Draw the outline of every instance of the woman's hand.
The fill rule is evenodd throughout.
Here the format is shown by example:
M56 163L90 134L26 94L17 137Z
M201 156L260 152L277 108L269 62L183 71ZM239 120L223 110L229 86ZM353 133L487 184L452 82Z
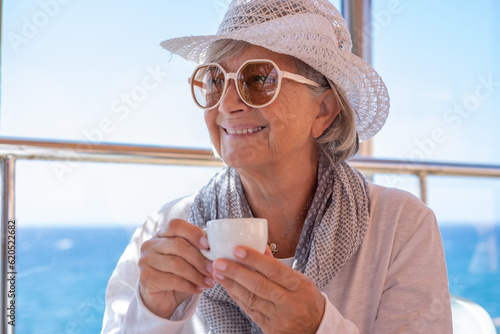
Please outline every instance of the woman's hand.
M273 258L268 248L264 255L248 247L241 246L236 248L233 255L240 260L242 264L226 259L216 259L213 264L213 270L216 281L223 286L242 309L252 320L258 324L265 333L316 333L323 317L325 306L325 298L309 278Z
M175 219L170 221L151 239L143 243L141 250L141 256L138 263L140 272L139 283L141 296L146 307L152 312L160 317L169 318L175 310L181 303L192 295L201 293L206 288L210 288L215 284L210 272L211 268L211 261L205 258L198 249L208 249L208 243L205 232L200 228L184 220Z

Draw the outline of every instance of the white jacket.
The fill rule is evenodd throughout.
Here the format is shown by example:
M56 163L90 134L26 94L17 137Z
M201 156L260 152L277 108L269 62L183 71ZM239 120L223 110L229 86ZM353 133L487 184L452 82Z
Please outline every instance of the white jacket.
M322 291L327 305L318 334L345 333L452 333L452 323L446 266L440 233L433 212L414 196L406 192L370 184L370 220L368 230L359 249ZM209 329L198 309L199 295L194 296L179 306L170 320L156 316L145 307L137 291L139 274L138 263L141 244L152 236L164 223L173 218L188 218L193 196L167 203L158 213L148 218L144 224L137 229L130 243L121 257L108 285L102 333L146 333L150 334L199 333L209 333Z

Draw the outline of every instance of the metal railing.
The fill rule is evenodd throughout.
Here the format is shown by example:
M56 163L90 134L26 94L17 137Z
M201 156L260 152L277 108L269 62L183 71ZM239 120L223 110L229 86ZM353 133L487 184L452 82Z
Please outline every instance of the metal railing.
M1 223L2 239L1 259L2 263L2 277L6 278L8 273L15 273L15 267L10 267L8 260L7 237L9 233L9 222L13 222L15 218L15 165L17 160L60 161L69 161L144 164L199 166L222 166L222 162L214 156L211 150L202 149L173 148L150 146L110 144L96 144L85 142L77 142L34 140L14 138L0 138L0 158L2 165L2 219ZM425 203L427 199L427 176L432 175L459 176L468 177L500 177L500 166L404 161L367 158L354 158L349 160L350 164L366 175L379 174L405 174L418 176L420 183L420 197ZM8 297L9 282L3 279L1 292L2 298L1 309L5 311L14 299ZM13 327L7 325L7 319L2 316L2 333L8 334L13 333Z
M0 138L0 159L11 167L10 178L14 177L14 165L16 160L38 160L96 162L146 164L201 166L213 167L222 166L221 161L216 158L211 150L205 149L179 148L151 146L112 144L95 144L87 142L55 141L9 138ZM406 174L418 176L420 183L420 198L427 203L427 176L434 175L473 177L500 177L500 165L488 165L426 162L380 159L356 157L349 160L350 164L365 174ZM11 193L6 187L13 184L13 179L3 184L4 194Z
M52 141L11 138L0 138L0 159L2 163L2 193L3 197L2 206L2 232L9 219L14 219L15 177L15 164L16 160L68 161L147 164L198 166L222 166L221 161L216 158L211 150L203 149L175 148L152 146L109 144L94 144L86 142ZM420 186L420 197L423 202L427 202L427 177L431 175L459 176L468 177L500 177L500 166L410 161L378 159L360 157L350 159L349 163L366 175L377 174L405 174L418 176Z

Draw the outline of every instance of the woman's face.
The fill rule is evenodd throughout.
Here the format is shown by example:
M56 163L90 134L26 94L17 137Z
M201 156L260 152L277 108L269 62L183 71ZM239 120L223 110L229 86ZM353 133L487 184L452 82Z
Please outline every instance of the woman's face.
M320 108L320 100L312 97L307 86L287 79L283 79L281 89L275 101L266 107L260 108L249 107L242 101L237 93L234 80L230 80L226 91L218 107L205 111L205 120L214 146L220 156L228 166L236 168L256 168L260 170L270 167L296 166L303 163L316 162L316 153L314 138L319 136L315 120ZM297 73L289 56L279 54L258 46L251 46L245 51L228 62L221 64L227 72L235 72L244 61L251 59L269 59L274 61L281 70Z

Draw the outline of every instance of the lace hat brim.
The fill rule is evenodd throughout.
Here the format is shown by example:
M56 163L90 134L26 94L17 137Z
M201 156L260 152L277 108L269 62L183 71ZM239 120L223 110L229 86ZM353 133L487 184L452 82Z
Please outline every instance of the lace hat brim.
M235 0L231 4L225 17L216 35L202 36L192 36L169 39L159 43L162 47L170 51L198 64L205 62L207 50L215 41L228 39L239 40L263 47L275 52L289 55L298 58L324 75L338 86L343 92L356 113L357 129L361 141L372 137L382 128L388 115L389 107L389 97L386 86L375 70L366 62L351 52L352 45L349 33L342 18L333 5L329 4L333 9L333 15L326 15L322 13L307 12L290 15L272 17L255 24L242 22L235 22L235 18L241 21L244 7L248 7L249 0ZM316 3L319 1L299 0L292 0L287 2ZM267 2L264 0L258 0L253 2ZM245 8L244 13L248 13L249 9ZM281 4L287 0L281 0Z

